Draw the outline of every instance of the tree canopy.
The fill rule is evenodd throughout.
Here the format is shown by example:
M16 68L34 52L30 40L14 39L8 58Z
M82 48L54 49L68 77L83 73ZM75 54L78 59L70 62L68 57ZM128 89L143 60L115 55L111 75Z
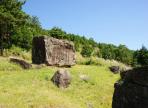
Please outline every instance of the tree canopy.
M7 48L10 44L10 40L9 40L10 38L14 33L16 29L22 25L24 25L28 16L28 15L25 14L22 10L22 6L25 2L26 1L10 0L1 0L0 3L0 43L1 55L2 53L3 48Z
M136 51L134 56L137 60L137 64L138 63L143 66L148 65L148 49L144 46L143 45L141 49Z

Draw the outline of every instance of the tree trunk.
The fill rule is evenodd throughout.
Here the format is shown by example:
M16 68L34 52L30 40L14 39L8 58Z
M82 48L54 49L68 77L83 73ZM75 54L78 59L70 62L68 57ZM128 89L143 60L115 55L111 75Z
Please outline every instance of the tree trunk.
M0 56L3 56L3 49L1 47L0 52Z
M2 35L0 35L0 56L3 56L3 42Z

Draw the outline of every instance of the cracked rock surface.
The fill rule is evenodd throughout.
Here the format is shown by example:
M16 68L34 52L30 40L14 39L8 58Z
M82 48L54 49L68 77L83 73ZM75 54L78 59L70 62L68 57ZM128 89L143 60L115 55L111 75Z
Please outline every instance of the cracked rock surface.
M74 44L71 42L65 40L61 40L50 37L45 36L41 36L39 37L34 37L33 41L32 56L32 62L35 64L40 64L44 63L50 66L70 66L75 65L75 60L76 62L75 55L75 51Z

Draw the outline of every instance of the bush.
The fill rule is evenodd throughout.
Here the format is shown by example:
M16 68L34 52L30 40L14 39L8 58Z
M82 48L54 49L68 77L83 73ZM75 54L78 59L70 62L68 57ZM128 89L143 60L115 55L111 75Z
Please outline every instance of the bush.
M94 57L88 57L90 58L86 57L84 57L86 58L82 57L80 53L77 53L76 62L77 64L84 65L95 65L107 67L114 66L118 66L122 69L127 69L132 68L120 62L113 60L108 60L110 59L106 60L102 58Z
M31 59L31 51L27 51L21 48L17 47L13 45L10 49L5 49L4 52L4 56L9 57L10 56L14 56L19 57L23 59L28 60L30 61Z
M134 55L135 57L133 58L137 58L138 65L139 64L143 66L148 65L148 49L146 47L142 46L142 48L140 50L136 51Z
M81 54L83 57L90 57L93 51L93 48L90 46L85 45L82 49Z

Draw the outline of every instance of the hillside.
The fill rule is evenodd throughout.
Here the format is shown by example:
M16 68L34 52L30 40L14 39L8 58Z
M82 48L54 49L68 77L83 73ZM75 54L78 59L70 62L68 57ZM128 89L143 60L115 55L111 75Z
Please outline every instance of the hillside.
M111 73L107 67L103 66L99 66L79 65L74 66L71 68L66 68L71 72L72 78L72 82L69 88L65 89L60 89L55 86L50 80L54 73L57 69L56 67L48 67L44 66L43 68L39 69L34 68L30 70L25 70L21 69L18 65L10 63L8 58L0 57L0 61L4 63L0 63L0 84L1 82L0 91L0 106L6 108L10 107L9 108L13 107L18 108L27 108L25 107L32 108L111 108L112 97L114 88L113 86L115 81L119 80L119 75L115 75ZM78 77L81 75L87 75L89 78L88 82L83 81Z
M97 42L92 38L87 38L92 36L84 36L77 34L73 34L65 31L61 28L57 27L54 27L50 29L43 29L38 17L37 16L33 16L26 13L22 10L22 8L28 0L3 0L1 1L0 2L0 22L2 22L0 25L0 56L4 56L5 50L9 50L15 46L21 48L26 51L31 51L32 47L32 39L37 36L41 36L45 35L59 39L65 39L73 42L75 46L76 51L80 53L83 57L91 57L93 56L105 59L114 60L118 61L131 66L146 65L148 64L148 60L147 58L148 52L147 48L143 46L141 49L137 51L131 50L125 45L121 44L117 46L112 44L107 43L103 43ZM85 31L83 31L84 33L85 35ZM107 32L109 31L104 31Z

